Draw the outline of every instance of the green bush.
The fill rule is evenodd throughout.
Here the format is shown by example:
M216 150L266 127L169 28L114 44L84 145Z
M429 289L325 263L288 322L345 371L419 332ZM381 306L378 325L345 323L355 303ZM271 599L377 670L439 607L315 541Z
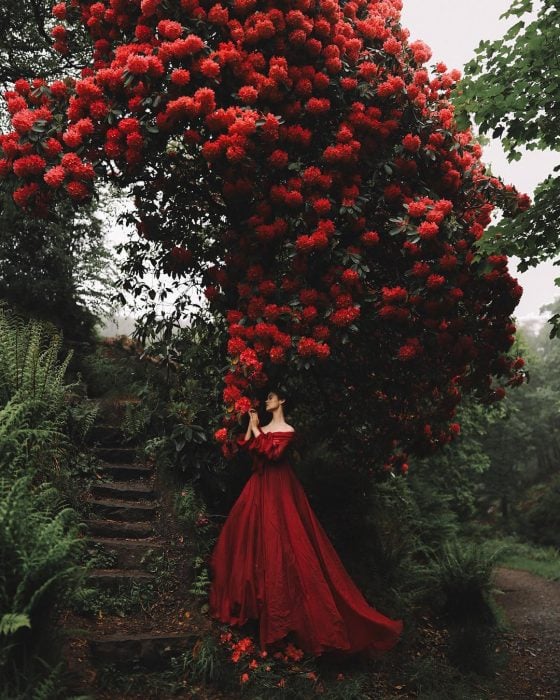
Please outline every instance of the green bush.
M549 484L544 492L535 504L520 516L520 527L522 534L537 544L551 546L560 549L560 477L556 477Z
M59 486L65 483L76 452L68 433L70 415L77 435L82 435L91 422L91 414L81 416L68 406L65 375L71 355L60 358L62 345L60 335L51 332L48 326L35 321L24 322L0 308L0 651L3 697L38 699L64 697L61 682L62 668L56 642L56 614L82 587L84 574L79 564L84 549L76 513L69 505Z
M31 476L22 476L12 481L0 479L0 558L3 574L0 578L0 608L3 612L0 622L0 668L4 669L4 683L14 683L21 674L31 680L41 667L37 659L53 660L52 625L62 602L66 602L83 583L83 571L79 565L83 544L79 536L76 514L74 510L64 506L56 489L46 484L34 488Z
M483 623L495 622L490 600L493 584L493 570L499 554L498 550L491 552L475 544L455 539L444 544L440 551L426 550L428 562L425 569L426 580L432 593L432 599L435 605L451 623L461 623L475 619Z
M62 406L65 394L64 376L71 358L71 352L62 360L58 360L62 345L62 337L47 325L34 320L26 321L0 308L0 405L7 403L13 396L48 404L53 413Z

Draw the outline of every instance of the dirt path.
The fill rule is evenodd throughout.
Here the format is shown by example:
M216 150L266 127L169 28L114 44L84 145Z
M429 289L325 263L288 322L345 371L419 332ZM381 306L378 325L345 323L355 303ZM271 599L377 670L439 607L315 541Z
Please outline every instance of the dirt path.
M497 567L495 576L496 600L504 610L512 629L506 636L506 643L510 656L508 667L499 675L505 692L494 697L505 700L542 698L560 700L560 582L549 581L525 571Z

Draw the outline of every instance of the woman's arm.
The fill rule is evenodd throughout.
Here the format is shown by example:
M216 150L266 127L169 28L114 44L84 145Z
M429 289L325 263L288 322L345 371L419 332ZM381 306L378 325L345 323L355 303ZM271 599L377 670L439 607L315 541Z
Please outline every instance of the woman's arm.
M255 438L262 434L262 432L258 426L259 420L257 412L253 408L250 412L250 421L248 430L250 430Z
M249 414L249 419L247 429L244 438L239 438L238 441L239 444L244 445L250 440L252 436L256 437L262 433L258 427L259 418L257 413L254 409L250 409Z
M245 442L249 440L252 434L252 428L251 417L249 414L249 419L246 433L244 438Z
M285 435L282 437L277 437L272 433L268 433L260 432L251 442L248 446L248 450L264 456L272 461L277 461L282 458L287 448L292 442L294 435Z

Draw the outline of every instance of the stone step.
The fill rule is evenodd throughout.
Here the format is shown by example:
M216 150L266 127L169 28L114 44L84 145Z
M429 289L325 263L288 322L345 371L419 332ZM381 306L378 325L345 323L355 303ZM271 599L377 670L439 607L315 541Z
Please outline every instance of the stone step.
M127 522L104 519L90 519L88 522L88 528L91 535L111 538L136 539L147 538L154 535L153 527L150 522Z
M112 482L104 482L100 481L92 485L92 493L99 497L114 498L122 498L128 500L150 500L155 498L157 494L153 487L145 483L141 482L118 481Z
M104 463L100 465L99 470L104 474L118 481L121 480L135 480L141 478L147 478L153 475L153 469L152 467L140 464L114 463Z
M121 464L134 463L136 456L136 448L132 447L96 447L93 451L98 458L103 461L115 464Z
M118 447L122 446L127 441L120 426L119 425L105 424L95 424L89 432L87 437L90 444L97 444L101 446Z
M134 583L151 581L155 578L153 574L140 569L94 569L88 573L88 580L92 583L103 584L111 586L130 585Z
M141 666L144 670L152 670L164 668L169 662L170 658L178 655L193 646L200 636L192 632L182 631L178 632L158 633L122 633L104 636L92 634L87 637L93 655L96 661L107 661L121 669Z
M113 555L116 559L115 566L120 569L129 569L140 568L150 559L152 554L156 555L164 551L164 545L163 541L154 539L130 540L121 540L117 538L98 537L89 539L88 544L92 547L102 547L104 551Z
M139 502L113 499L101 499L89 498L88 502L93 512L97 516L108 519L129 522L149 521L154 519L157 508L156 504L152 503Z

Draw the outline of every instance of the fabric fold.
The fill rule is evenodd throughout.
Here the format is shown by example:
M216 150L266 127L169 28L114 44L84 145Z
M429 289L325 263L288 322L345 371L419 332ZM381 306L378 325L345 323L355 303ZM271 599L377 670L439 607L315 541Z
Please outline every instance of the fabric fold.
M232 625L242 625L250 619L258 620L261 650L293 631L298 645L307 652L316 655L330 650L351 653L367 649L386 652L397 643L403 628L403 621L390 619L369 605L345 569L326 533L313 512L303 488L287 459L287 449L294 437L293 431L272 431L247 441L242 438L238 444L252 452L254 470L226 519L211 556L212 583L210 593L210 615L216 619Z

